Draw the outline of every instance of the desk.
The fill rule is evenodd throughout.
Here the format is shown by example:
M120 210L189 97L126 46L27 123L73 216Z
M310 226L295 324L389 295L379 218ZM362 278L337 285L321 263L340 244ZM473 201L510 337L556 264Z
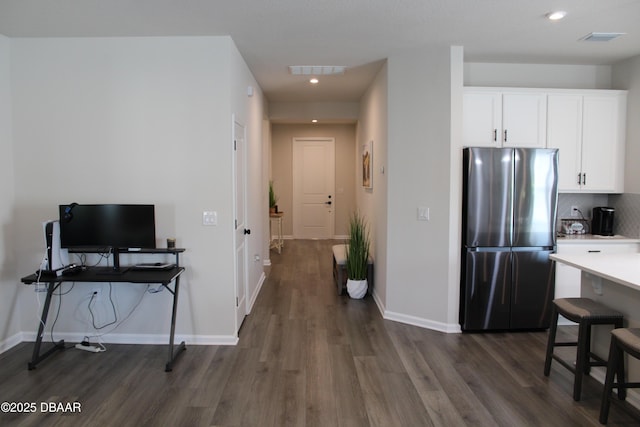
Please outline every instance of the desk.
M180 275L185 271L185 268L177 266L169 270L138 270L130 269L114 273L113 267L95 267L84 270L71 275L40 277L40 283L47 283L47 293L40 319L37 336L33 351L32 358L28 365L29 370L35 369L38 363L45 359L58 350L65 350L64 339L54 343L53 347L42 354L40 352L44 330L48 316L50 304L54 291L60 287L63 282L86 282L90 283L101 282L145 284L160 284L168 290L173 296L173 303L168 354L168 360L164 370L167 372L171 371L175 360L180 353L186 349L185 342L181 342L174 350L174 340ZM35 273L21 279L22 283L29 285L39 282ZM173 289L169 286L174 283Z
M282 223L282 219L284 214L282 211L277 213L270 213L269 217L270 217L269 229L270 235L269 233L270 241L270 249L274 248L278 250L280 254L283 246ZM277 234L275 238L273 237L272 226L272 222L276 221L277 230Z

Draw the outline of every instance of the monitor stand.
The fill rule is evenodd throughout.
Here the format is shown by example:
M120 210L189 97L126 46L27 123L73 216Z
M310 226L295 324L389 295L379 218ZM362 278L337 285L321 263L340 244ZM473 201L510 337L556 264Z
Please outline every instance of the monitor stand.
M120 275L125 273L129 271L130 267L120 267L119 256L119 252L118 248L112 248L111 252L113 256L113 267L109 268L105 268L104 270L100 270L98 274L103 275Z

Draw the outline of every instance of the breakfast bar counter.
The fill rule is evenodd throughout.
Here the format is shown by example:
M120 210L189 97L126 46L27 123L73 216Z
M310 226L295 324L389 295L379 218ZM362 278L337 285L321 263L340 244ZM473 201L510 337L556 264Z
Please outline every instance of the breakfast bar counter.
M590 298L616 310L624 314L624 327L640 328L640 253L584 253L582 254L552 254L549 258L555 261L581 270L581 283L580 296ZM601 357L608 358L611 328L603 325L597 325L592 328L592 351ZM632 358L628 362L628 375L631 380L640 381L640 362ZM592 374L597 380L604 381L604 368L593 368ZM638 393L630 391L630 402L637 406L640 402Z
M615 254L593 253L585 254L568 254L564 255L554 254L550 255L550 259L579 269L590 274L630 288L636 291L640 291L640 253L623 253Z

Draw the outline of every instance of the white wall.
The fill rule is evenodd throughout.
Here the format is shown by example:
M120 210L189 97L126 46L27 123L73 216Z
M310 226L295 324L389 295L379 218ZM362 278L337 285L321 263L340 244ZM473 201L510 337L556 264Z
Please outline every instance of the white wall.
M190 341L208 343L235 342L235 297L233 257L232 114L237 114L251 127L262 114L261 92L256 90L256 102L247 99L246 86L256 84L229 37L135 38L116 38L12 39L13 138L16 194L16 251L19 276L32 272L42 256L40 221L56 217L58 203L152 203L156 205L156 229L158 245L163 246L166 237L176 237L178 246L187 248L182 260L187 269L182 278L176 332ZM171 299L169 294L143 294L140 285L118 285L116 291L120 319L141 300L128 321L105 339L135 342L162 342L168 333ZM82 322L86 315L87 295L92 285L75 287L64 299L65 308L55 326L58 333L83 334L89 330ZM37 307L33 293L24 290L20 304L26 308L20 322L23 331L34 331ZM202 226L203 210L218 211L218 227ZM254 149L261 137L252 129L248 134L248 143ZM250 250L260 251L262 230L258 229ZM251 195L255 197L256 174L249 177ZM258 280L259 267L252 266L249 273L251 280ZM101 314L103 322L109 320L108 306Z
M11 52L10 39L0 35L0 202L0 343L0 352L14 345L21 340L19 317L20 306L17 301L19 287L21 286L16 278L16 273L14 251L14 231L16 220L14 213L14 192L12 134L11 92L10 83L10 66Z
M321 123L329 121L333 122L340 121L344 123L349 123L358 119L359 103L355 102L271 102L269 105L269 116L272 121L276 123L283 121L287 123L297 122L304 123L310 123L311 119L317 119Z
M411 50L393 55L388 60L388 101L389 105L388 124L388 205L387 317L438 329L447 330L449 287L449 230L451 111L451 52L449 47L434 47ZM417 209L421 206L430 208L430 221L417 221Z
M247 254L247 280L248 284L247 297L249 305L253 305L265 277L262 261L264 251L263 244L265 221L266 214L268 207L264 203L265 190L263 176L263 112L265 101L262 91L236 47L232 42L231 46L232 84L231 100L232 104L232 111L236 121L243 124L246 130L246 137L247 207L247 226L252 232L246 236Z
M361 100L360 115L357 130L357 154L355 158L355 165L353 166L357 208L368 221L371 235L372 253L374 260L374 273L373 296L384 314L387 298L387 265L388 255L387 250L388 238L387 234L388 218L387 209L388 187L387 173L388 161L388 126L387 122L388 102L388 72L386 62L381 68L371 85ZM362 145L373 140L372 189L364 189L362 185L361 164Z
M640 194L640 170L638 167L638 159L640 159L640 122L637 117L640 117L640 56L638 56L614 65L613 80L613 85L615 89L623 89L628 90L627 103L627 115L626 146L625 157L626 161L625 168L625 192L628 193Z
M464 86L516 87L572 88L579 89L611 89L612 67L607 65L520 64L510 63L476 63L470 62L464 64Z

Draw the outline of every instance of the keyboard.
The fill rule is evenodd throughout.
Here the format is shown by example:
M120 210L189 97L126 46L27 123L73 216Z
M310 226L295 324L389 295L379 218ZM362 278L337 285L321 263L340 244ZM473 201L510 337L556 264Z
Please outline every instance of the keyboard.
M163 263L158 262L154 263L145 263L137 264L132 267L132 269L137 270L167 270L172 269L176 267L176 265L172 263Z

